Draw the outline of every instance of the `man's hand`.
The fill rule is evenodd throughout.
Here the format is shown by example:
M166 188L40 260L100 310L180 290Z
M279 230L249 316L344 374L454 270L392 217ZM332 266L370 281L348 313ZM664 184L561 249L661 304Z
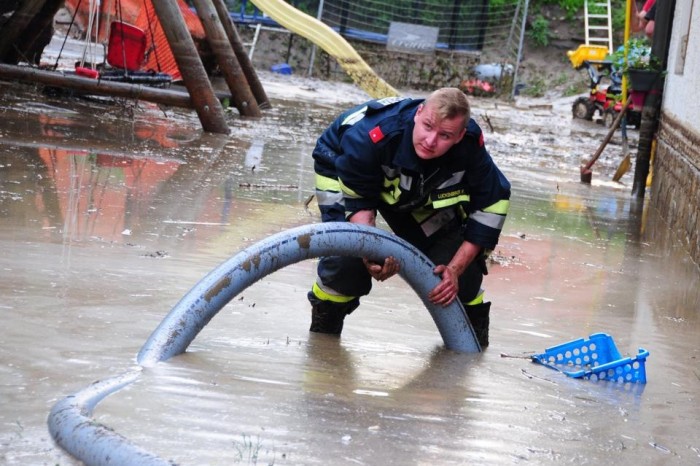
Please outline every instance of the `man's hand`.
M397 260L394 257L390 256L385 259L383 264L373 262L366 258L363 258L363 262L369 273L372 277L379 281L383 281L391 277L399 272L400 266Z
M459 289L459 278L469 265L481 252L481 247L465 240L447 265L437 265L433 270L434 274L441 277L441 282L428 294L428 298L432 303L447 306L451 304L457 296Z
M459 289L458 282L459 275L457 273L453 268L443 265L437 265L433 271L435 275L441 276L442 280L428 295L429 300L433 303L438 305L447 306L453 302L457 295Z

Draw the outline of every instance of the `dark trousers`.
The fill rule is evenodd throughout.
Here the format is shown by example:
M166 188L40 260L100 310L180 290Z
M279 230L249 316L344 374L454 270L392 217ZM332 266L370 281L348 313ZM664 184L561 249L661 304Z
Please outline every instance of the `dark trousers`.
M361 258L337 257L323 257L318 264L318 275L322 284L348 297L360 297L370 293L372 286L372 279L365 267ZM437 265L442 264L447 265L463 242L458 226L451 227L447 227L431 236L429 241L414 245ZM475 299L480 293L484 270L483 258L476 258L459 278L459 287L458 298L465 305ZM400 231L394 231L398 236L402 236Z

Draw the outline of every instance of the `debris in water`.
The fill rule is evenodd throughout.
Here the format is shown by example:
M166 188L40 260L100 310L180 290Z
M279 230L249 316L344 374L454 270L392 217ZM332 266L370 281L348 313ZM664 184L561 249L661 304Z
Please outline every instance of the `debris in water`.
M649 442L649 445L658 450L664 453L670 454L671 452L671 450L666 447L661 445L654 442Z
M549 382L553 384L557 384L557 383L553 381L546 378L541 377L528 373L525 369L521 369L521 373L530 379L534 379L534 378L542 380Z
M485 114L481 116L481 117L484 122L486 122L489 127L491 132L494 132L494 129L489 116L487 115L489 114Z
M243 183L239 183L239 187L244 188L254 189L275 190L294 190L298 189L298 185L283 185L265 184Z
M144 257L157 258L165 258L169 256L169 255L166 251L158 250L157 251L150 253L148 253L144 254Z
M535 354L535 352L524 352L521 354L509 354L501 352L500 355L503 358L511 358L526 359L530 360L531 356Z

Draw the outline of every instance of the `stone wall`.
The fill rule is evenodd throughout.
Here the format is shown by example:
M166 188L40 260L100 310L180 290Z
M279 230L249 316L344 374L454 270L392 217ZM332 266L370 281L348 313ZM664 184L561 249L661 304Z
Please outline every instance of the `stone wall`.
M431 54L419 54L388 52L385 45L358 41L349 41L372 69L383 79L395 88L407 88L429 90L445 86L458 86L463 80L468 78L470 69L479 63L480 54L476 52L436 51ZM312 43L300 36L283 31L261 29L254 51L253 63L256 68L269 70L275 64L286 63L292 67L293 73L307 76L311 59ZM348 81L350 80L336 61L321 49L317 47L315 56L312 76L322 79ZM248 44L253 40L254 28L239 26L239 31L244 41Z
M654 170L651 191L651 203L660 213L669 227L687 250L695 263L700 265L700 206L698 198L700 191L700 133L684 124L667 112L663 112L661 118L654 164Z

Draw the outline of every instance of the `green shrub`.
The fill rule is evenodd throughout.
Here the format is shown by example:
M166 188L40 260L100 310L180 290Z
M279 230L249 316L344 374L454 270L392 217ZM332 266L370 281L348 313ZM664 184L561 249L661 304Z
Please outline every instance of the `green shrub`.
M549 43L549 21L540 14L535 17L532 23L530 31L528 31L528 35L533 41L537 45L542 47L546 47Z
M543 97L548 86L545 78L541 76L535 76L528 80L526 86L523 90L522 93L527 96L532 97Z

